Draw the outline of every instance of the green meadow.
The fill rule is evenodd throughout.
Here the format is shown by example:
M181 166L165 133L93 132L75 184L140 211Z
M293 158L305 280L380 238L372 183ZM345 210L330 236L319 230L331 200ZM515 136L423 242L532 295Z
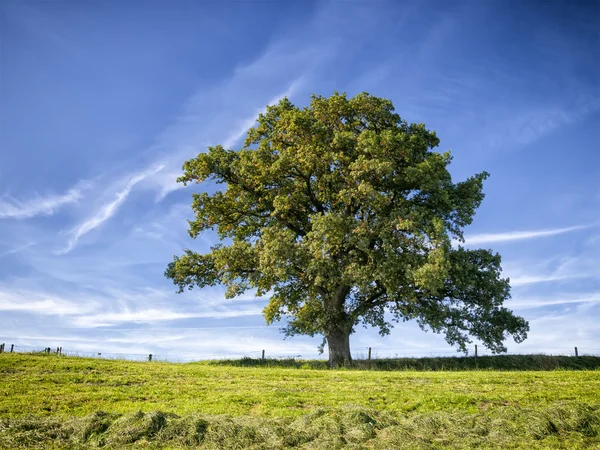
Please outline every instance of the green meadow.
M390 366L376 365L361 369L326 370L317 362L264 362L248 360L228 363L195 363L137 362L27 354L0 354L0 448L257 448L566 448L600 448L600 358L584 357L578 371L559 368L552 370L514 370L514 359L510 368L494 370L480 357L484 369L460 370L459 364L446 361L449 370L440 370L444 361L431 362L428 370L412 370L406 362L403 370L373 370Z

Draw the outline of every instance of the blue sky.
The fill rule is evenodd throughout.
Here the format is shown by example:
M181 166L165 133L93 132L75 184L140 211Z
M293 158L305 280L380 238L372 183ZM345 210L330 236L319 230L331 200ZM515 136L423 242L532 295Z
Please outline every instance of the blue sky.
M451 150L455 158L450 170L457 181L485 169L492 175L485 185L486 199L466 233L468 246L492 248L503 255L504 274L512 279L513 296L507 305L531 322L530 338L519 347L508 341L509 351L566 351L577 345L581 351L600 353L600 16L600 2L325 2L218 2L7 0L0 3L0 341L23 346L62 346L68 350L161 355L186 358L247 354L315 356L318 339L297 337L285 340L276 327L266 327L260 312L266 302L251 295L226 301L220 287L178 295L163 273L167 263L185 247L204 252L217 241L209 233L193 242L186 233L193 187L183 188L175 183L183 162L214 143L236 148L260 111L284 96L303 106L312 93L330 95L335 89L353 95L363 91L391 99L404 120L424 123L441 137L440 151ZM403 323L383 339L372 330L359 329L350 342L355 356L371 346L378 355L453 353L441 336L423 332L413 323Z

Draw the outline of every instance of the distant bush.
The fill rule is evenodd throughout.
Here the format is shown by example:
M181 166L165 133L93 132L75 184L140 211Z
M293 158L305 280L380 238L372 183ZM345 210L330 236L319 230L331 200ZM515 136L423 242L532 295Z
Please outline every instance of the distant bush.
M393 358L366 360L355 360L345 366L349 369L393 371L398 370L439 371L485 370L518 371L571 370L600 370L600 356L558 356L538 354L529 355L501 355L473 357L433 357L411 358ZM326 360L306 360L291 358L278 359L270 358L255 358L245 357L240 359L218 360L209 362L207 364L221 366L314 369L328 369Z

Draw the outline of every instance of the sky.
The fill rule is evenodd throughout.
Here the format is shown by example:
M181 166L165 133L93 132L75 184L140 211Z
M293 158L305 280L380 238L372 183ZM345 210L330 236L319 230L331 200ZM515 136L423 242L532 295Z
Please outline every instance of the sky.
M223 2L108 0L4 0L0 2L0 341L24 349L62 346L67 351L128 355L155 355L176 360L260 355L316 357L320 338L284 337L277 326L267 326L261 312L267 301L251 294L227 301L220 286L178 294L174 285L162 275L168 263L186 247L204 253L218 240L208 232L193 241L187 234L187 219L192 219L191 194L204 188L176 184L183 162L217 144L237 149L259 113L286 95L295 104L305 106L313 93L328 96L337 90L351 96L364 91L392 100L397 112L408 122L424 123L441 138L440 151L450 150L454 157L450 170L456 182L484 170L492 174L483 187L487 197L465 233L467 248L491 248L503 255L503 274L511 279L512 298L505 304L530 322L529 338L520 346L508 339L509 352L573 353L600 353L600 2L543 2L227 1ZM350 340L354 356L364 355L370 346L375 356L456 354L440 335L422 332L414 322L397 324L389 336L380 337L375 330L359 327Z

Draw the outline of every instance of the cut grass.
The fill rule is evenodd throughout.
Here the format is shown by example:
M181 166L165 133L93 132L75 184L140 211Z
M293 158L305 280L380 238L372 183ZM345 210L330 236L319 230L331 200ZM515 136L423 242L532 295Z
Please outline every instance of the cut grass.
M318 409L299 417L270 419L245 416L236 417L193 414L182 417L164 412L132 413L121 416L102 412L94 413L86 417L61 420L57 418L25 417L14 419L0 419L0 448L98 448L116 449L141 446L155 448L263 449L306 448L370 448L379 449L402 448L422 449L443 448L549 448L582 449L596 448L600 443L600 406L572 405L556 405L551 408L532 410L509 407L496 413L470 414L462 412L451 413L443 412L410 415L389 413L361 407L347 407L332 409Z
M270 367L237 367L204 363L179 364L156 362L138 362L62 357L47 355L3 354L0 358L0 448L86 448L102 445L108 448L121 448L136 443L158 448L179 448L187 446L209 448L284 448L298 446L309 448L470 448L474 447L539 448L600 448L600 371L577 370L531 371L395 371L323 370Z

